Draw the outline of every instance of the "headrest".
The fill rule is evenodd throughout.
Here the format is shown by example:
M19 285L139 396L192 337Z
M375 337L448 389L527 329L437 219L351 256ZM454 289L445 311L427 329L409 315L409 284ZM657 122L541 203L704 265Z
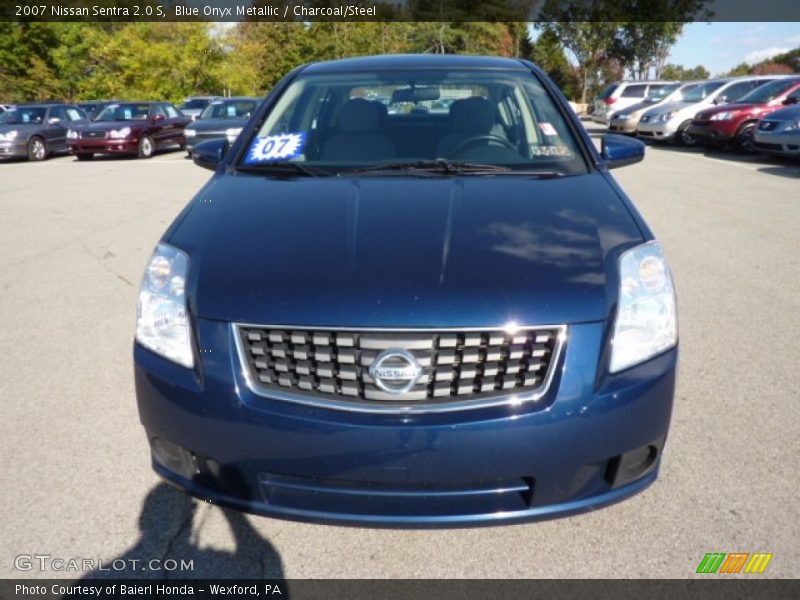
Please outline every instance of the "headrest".
M481 132L485 133L490 131L495 122L493 107L489 101L481 97L472 97L455 101L451 104L449 113L450 125L453 130L461 132Z
M366 100L361 98L356 98L347 101L343 104L338 113L338 118L339 132L356 133L373 133L380 129L387 114L387 110L385 106L379 102Z

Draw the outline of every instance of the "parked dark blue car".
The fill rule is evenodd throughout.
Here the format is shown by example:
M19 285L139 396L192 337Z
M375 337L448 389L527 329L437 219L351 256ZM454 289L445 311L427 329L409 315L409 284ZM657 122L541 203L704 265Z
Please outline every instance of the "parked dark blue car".
M533 64L511 59L425 55L351 59L310 65L293 70L266 98L233 145L223 138L196 145L194 160L215 173L166 232L147 267L140 294L134 361L138 404L157 473L199 498L250 512L302 520L403 526L485 524L560 516L600 507L639 492L656 479L671 416L677 355L676 307L671 276L658 242L607 170L643 159L642 143L609 134L599 154L555 85Z

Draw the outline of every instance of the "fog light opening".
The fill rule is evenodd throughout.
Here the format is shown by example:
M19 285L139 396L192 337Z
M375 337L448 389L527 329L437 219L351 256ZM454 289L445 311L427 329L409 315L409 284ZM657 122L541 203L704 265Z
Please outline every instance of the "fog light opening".
M187 479L192 479L197 472L197 468L194 455L189 451L173 443L158 437L154 437L150 441L151 450L154 460L169 470Z
M657 461L659 456L659 445L650 444L635 449L622 455L614 457L608 461L605 478L606 482L612 487L619 487L635 480L645 475L653 468Z

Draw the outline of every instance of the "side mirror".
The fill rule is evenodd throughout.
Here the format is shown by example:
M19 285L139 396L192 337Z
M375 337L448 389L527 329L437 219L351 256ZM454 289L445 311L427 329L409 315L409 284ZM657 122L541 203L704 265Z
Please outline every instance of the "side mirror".
M790 96L786 98L785 98L782 103L784 105L792 105L800 103L800 99L799 95L794 97Z
M216 170L222 161L229 148L229 144L227 138L220 138L202 142L196 145L193 150L192 156L194 163L201 167L211 170Z
M55 117L49 119L48 122L49 125L55 125L60 124L61 120L61 119Z
M608 134L603 136L601 143L601 155L605 159L607 168L612 169L632 164L637 163L643 160L645 153L645 146L643 142L625 136L613 134Z
M165 116L162 114L157 114L153 116L152 120L154 123L159 122L165 120Z
M726 104L728 101L727 97L728 96L723 95L719 96L713 100L713 104L717 105L722 104Z

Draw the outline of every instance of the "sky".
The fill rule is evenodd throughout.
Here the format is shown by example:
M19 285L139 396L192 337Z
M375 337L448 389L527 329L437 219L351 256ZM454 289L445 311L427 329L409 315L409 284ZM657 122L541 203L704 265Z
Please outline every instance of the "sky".
M694 23L686 25L681 36L671 51L669 62L689 67L703 65L714 75L725 73L735 66L743 62L754 64L777 54L800 47L800 22L714 22L712 23Z

